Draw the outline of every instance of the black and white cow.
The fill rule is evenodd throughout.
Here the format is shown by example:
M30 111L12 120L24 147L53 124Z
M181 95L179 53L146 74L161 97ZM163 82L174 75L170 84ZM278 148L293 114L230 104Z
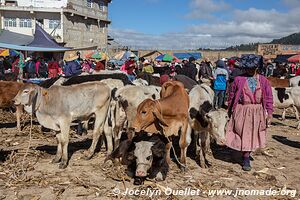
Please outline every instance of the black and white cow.
M145 134L140 134L132 138L132 140L128 139L121 142L117 149L112 152L107 158L106 160L110 160L118 158L121 158L121 163L127 166L127 174L134 178L134 185L141 185L147 177L151 179L155 179L158 181L163 181L166 177L169 170L168 164L166 160L166 146L167 140L164 136L156 134L149 136Z

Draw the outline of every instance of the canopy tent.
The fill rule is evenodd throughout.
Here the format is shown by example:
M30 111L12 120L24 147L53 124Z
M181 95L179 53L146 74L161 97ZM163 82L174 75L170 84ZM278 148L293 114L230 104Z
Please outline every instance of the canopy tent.
M274 62L279 63L284 63L288 62L288 59L296 54L289 54L287 55L277 55L277 56L274 60Z
M0 56L5 56L3 57L10 56L15 56L19 55L19 52L15 51L16 50L5 49L1 49L0 52Z
M59 49L60 48L64 49L64 47L61 47L46 31L40 26L36 23L34 38L34 40L29 44L26 46L37 47L46 47Z
M202 57L201 53L197 52L188 52L186 53L173 53L173 55L179 59L181 59L181 60L185 58L188 59L191 57L193 57L197 60L202 58Z
M288 57L288 62L300 63L300 54L292 56L289 58Z
M116 60L121 60L123 61L128 60L130 55L135 55L135 60L139 59L138 58L133 52L129 51L122 51L118 53L112 58Z
M139 57L147 59L149 60L153 60L160 55L164 54L159 51L155 51L157 50L153 51L152 51L142 56Z
M155 60L165 62L170 62L174 60L174 58L176 62L180 62L180 60L176 57L172 55L168 54L164 54L157 56L155 59Z
M61 52L66 51L71 49L68 48L53 48L43 47L39 47L23 46L10 44L4 43L0 43L0 48L12 49L15 50L25 51L42 52Z
M34 38L33 36L21 34L9 31L10 30L1 30L0 33L0 41L1 43L5 43L17 45L26 45L30 43L34 40Z

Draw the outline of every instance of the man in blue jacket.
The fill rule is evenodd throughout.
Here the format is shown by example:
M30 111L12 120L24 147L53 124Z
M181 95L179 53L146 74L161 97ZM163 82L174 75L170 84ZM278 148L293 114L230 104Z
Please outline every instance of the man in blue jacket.
M216 69L213 74L214 82L214 90L215 94L214 101L214 106L216 109L221 108L224 104L225 95L227 86L227 82L229 77L228 75L228 71L226 70L226 66L224 61L220 60L219 59L216 63Z

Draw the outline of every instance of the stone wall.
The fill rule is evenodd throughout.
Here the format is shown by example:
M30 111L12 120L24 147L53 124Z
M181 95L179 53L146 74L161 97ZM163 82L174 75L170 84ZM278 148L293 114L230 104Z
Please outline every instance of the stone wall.
M240 56L243 54L250 54L257 53L254 51L211 51L205 50L201 51L193 50L187 51L189 50L179 50L175 51L171 50L160 50L158 51L164 54L166 53L171 54L178 52L199 52L202 54L202 58L206 58L206 57L213 61L215 61L221 58L226 58L236 56ZM153 51L151 50L138 50L138 55L141 56L142 56L151 52Z

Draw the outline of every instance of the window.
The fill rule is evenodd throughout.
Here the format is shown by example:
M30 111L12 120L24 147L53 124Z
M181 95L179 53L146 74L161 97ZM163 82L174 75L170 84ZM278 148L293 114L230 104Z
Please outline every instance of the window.
M16 18L4 18L4 26L7 27L17 27Z
M31 28L32 26L32 20L30 19L20 19L20 23L19 26L22 27Z
M92 4L93 4L92 0L87 0L87 6L88 8L92 8Z
M105 10L105 5L103 0L100 0L99 3L99 7L100 11L104 12Z
M61 25L60 20L49 20L49 29L61 29Z

